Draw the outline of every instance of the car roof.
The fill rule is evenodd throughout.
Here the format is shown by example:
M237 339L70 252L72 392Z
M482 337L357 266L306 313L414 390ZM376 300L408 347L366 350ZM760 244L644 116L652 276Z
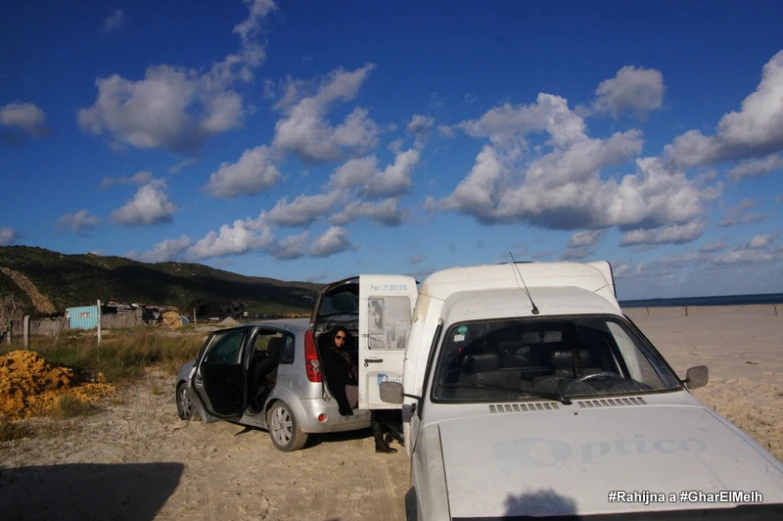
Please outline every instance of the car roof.
M299 333L309 328L309 319L305 318L282 318L248 322L235 327L237 328L248 327L270 327L284 329L294 333Z

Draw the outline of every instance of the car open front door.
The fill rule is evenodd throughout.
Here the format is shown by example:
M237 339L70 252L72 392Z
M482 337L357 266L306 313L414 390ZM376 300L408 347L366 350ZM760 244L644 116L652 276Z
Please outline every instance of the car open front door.
M246 372L243 359L247 338L252 328L237 328L214 332L199 361L197 369L193 377L193 387L209 413L217 418L240 418L246 403Z
M400 408L380 400L379 385L383 381L402 382L402 373L406 346L411 325L411 318L418 294L415 278L406 276L392 275L360 275L359 325L359 409L379 409Z

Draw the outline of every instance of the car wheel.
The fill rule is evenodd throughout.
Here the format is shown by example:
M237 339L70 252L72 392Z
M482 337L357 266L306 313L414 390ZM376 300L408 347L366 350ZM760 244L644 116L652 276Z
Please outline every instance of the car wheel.
M290 408L283 401L277 401L270 409L267 414L267 423L270 436L275 446L280 450L285 452L289 452L301 449L306 443L309 435L301 430L295 417Z
M194 405L189 395L186 382L182 381L176 388L176 401L178 414L181 420L189 421L194 417L195 413Z

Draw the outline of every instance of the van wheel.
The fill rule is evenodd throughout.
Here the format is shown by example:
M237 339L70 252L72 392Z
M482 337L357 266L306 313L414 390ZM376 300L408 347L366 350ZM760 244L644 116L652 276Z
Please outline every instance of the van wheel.
M267 422L270 436L275 446L280 450L286 452L296 451L304 447L308 439L308 434L301 430L295 417L289 407L283 401L277 401L267 413Z

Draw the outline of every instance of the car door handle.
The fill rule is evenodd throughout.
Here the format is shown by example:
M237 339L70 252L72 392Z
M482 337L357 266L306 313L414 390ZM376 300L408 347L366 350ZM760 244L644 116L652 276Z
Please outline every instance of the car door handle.
M383 359L375 358L371 359L365 359L364 363L365 367L368 367L370 363L382 363L383 361Z

